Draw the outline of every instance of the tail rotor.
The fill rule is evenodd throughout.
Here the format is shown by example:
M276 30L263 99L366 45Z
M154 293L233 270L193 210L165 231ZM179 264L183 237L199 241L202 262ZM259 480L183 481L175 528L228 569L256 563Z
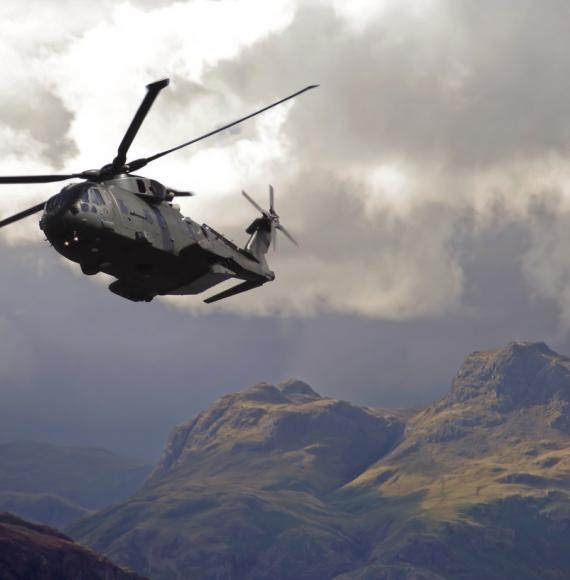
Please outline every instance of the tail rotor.
M264 229L270 233L270 236L274 249L276 249L276 231L279 230L294 244L298 246L299 244L283 225L281 225L279 216L275 210L275 197L273 185L269 185L269 210L264 209L244 191L242 189L242 195L264 216L253 222L253 223L248 229L248 234L259 229Z

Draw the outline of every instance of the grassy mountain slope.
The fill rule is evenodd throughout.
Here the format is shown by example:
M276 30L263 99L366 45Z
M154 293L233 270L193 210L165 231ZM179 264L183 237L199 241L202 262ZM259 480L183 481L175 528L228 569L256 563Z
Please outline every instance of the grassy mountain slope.
M71 532L82 541L139 570L145 570L156 579L182 577L235 578L250 573L260 578L268 577L267 566L271 566L276 578L286 573L301 580L308 569L325 578L359 556L360 544L337 523L345 514L335 511L326 501L326 495L343 485L392 448L402 435L403 425L395 416L377 414L342 402L322 398L303 383L289 382L277 387L263 383L240 393L225 396L207 410L174 431L161 462L142 490L125 503L101 512L75 526Z
M320 397L305 384L293 381L277 387L265 384L225 397L173 432L163 458L141 491L123 503L84 520L72 529L75 536L113 558L160 579L181 578L254 579L383 579L388 580L509 578L557 580L570 577L570 471L570 359L558 355L541 343L513 343L504 348L470 355L460 370L447 397L412 416L362 408Z

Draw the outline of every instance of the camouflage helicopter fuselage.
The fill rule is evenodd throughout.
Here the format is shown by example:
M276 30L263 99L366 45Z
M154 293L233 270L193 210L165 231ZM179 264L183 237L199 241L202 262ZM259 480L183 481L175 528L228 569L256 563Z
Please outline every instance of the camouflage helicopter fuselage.
M114 293L134 301L149 301L157 295L177 295L198 294L232 277L242 280L248 285L241 291L256 287L274 279L274 273L268 268L264 255L270 241L268 228L255 227L247 247L241 248L205 224L200 225L188 217L183 216L177 206L171 203L173 196L170 191L157 181L131 174L116 176L108 181L96 182L87 181L69 185L47 201L40 225L50 243L61 255L79 264L84 274L91 275L101 272L117 278L109 287Z
M128 151L159 92L169 85L168 78L148 84L147 91L120 143L113 161L99 168L64 174L0 176L0 184L39 184L81 179L79 183L70 184L48 200L0 220L0 229L42 211L40 226L52 246L64 257L80 264L83 274L92 275L102 272L117 279L108 287L115 294L134 301L150 301L157 295L179 295L198 294L230 278L237 278L241 283L204 300L210 303L256 288L276 278L268 266L265 256L278 230L296 245L295 240L281 223L275 210L273 187L269 187L269 209L264 209L246 193L241 192L261 214L246 230L251 237L243 249L206 225L201 225L182 215L178 207L172 204L173 198L192 194L167 188L159 182L133 174L153 161L226 130L317 87L310 85L265 107L172 148L127 162Z

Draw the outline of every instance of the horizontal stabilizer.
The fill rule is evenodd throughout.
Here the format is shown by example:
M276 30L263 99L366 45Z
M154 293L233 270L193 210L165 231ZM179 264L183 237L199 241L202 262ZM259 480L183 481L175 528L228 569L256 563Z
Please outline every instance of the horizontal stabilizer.
M218 301L235 295L241 293L254 289L264 284L266 281L246 281L215 295L208 298L203 301L209 304Z

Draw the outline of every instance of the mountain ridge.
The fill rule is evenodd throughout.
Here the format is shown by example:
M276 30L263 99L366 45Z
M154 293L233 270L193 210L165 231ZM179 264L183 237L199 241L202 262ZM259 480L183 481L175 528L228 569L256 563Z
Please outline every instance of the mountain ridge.
M570 541L570 437L567 430L570 393L570 360L549 349L544 343L513 342L503 348L471 353L460 368L446 397L412 415L358 406L321 396L303 382L293 379L279 385L261 383L221 398L201 413L174 429L160 462L140 491L127 501L79 522L71 531L73 536L135 569L149 571L158 580L182 577L232 579L409 579L541 578L555 580L570 576L570 562L564 546ZM479 545L481 553L474 554L471 545Z

